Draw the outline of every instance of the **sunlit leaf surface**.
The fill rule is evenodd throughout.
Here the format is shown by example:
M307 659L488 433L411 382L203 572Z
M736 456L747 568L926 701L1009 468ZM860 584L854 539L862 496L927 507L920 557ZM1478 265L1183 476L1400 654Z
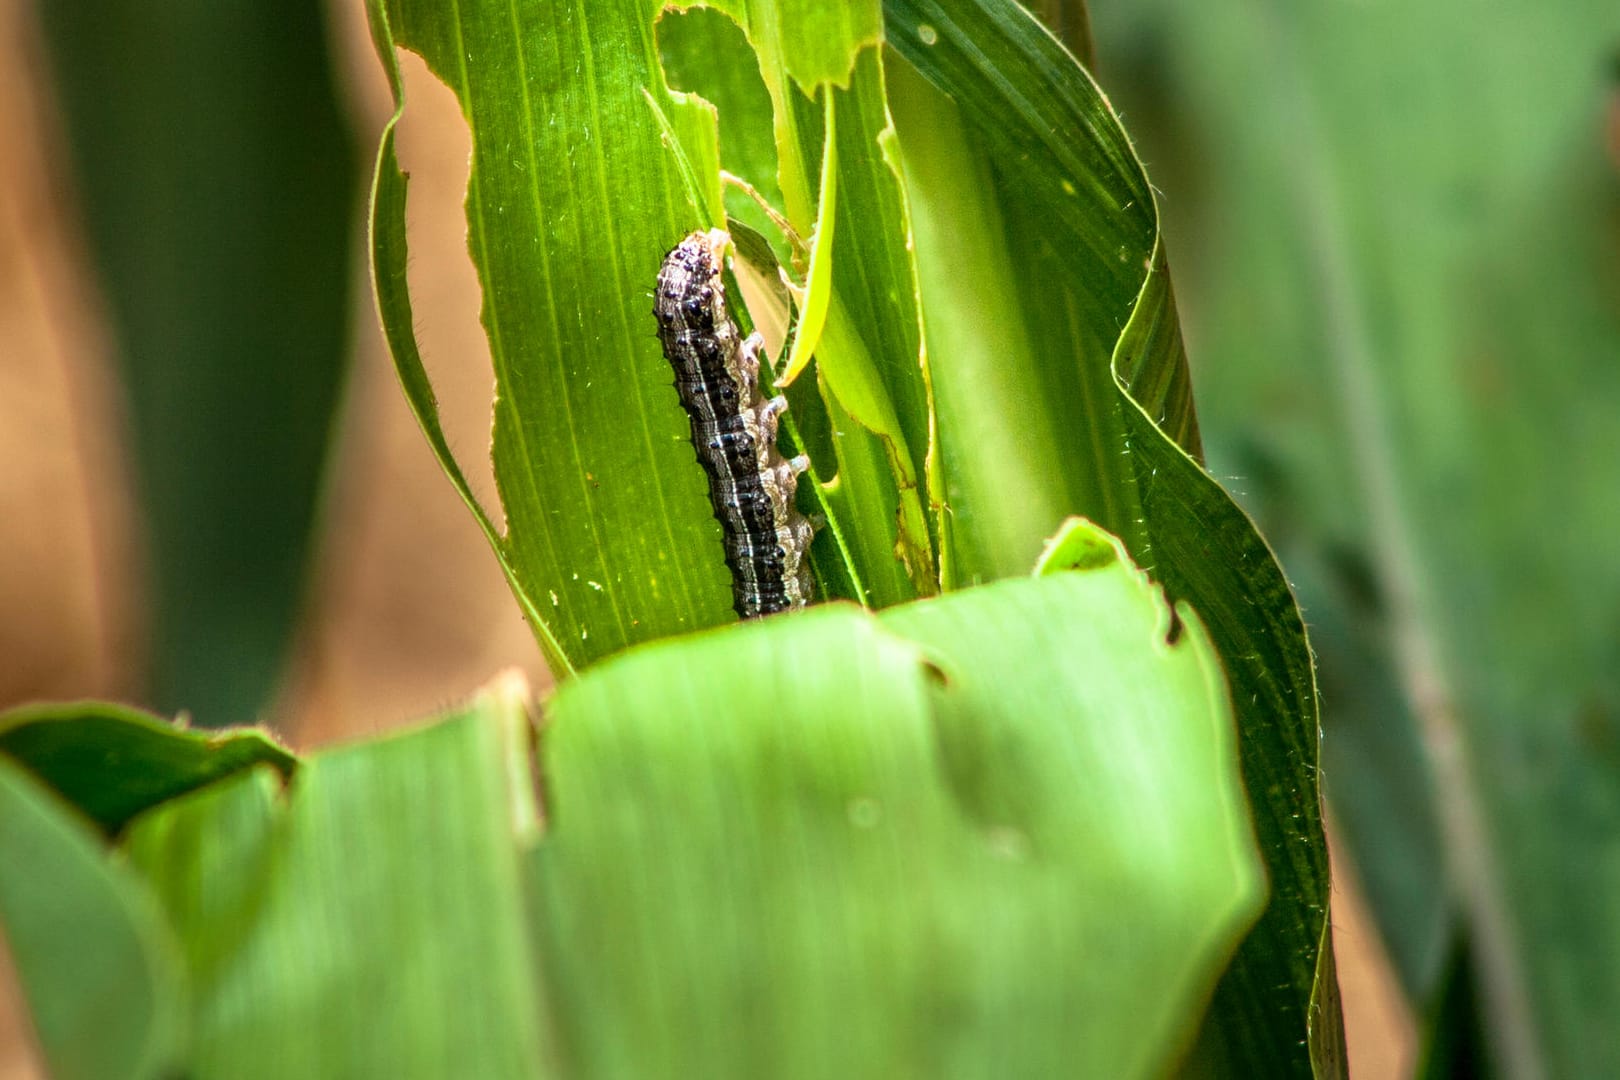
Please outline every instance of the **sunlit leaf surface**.
M192 989L192 1052L184 1073L197 1078L545 1076L540 1001L532 973L520 878L519 844L534 833L532 793L525 779L527 730L520 685L500 684L466 708L421 731L312 756L285 791L273 770L261 767L163 805L133 822L126 841L128 858L156 890L182 943Z
M1191 1040L1214 981L1264 903L1264 877L1241 788L1236 735L1218 662L1201 627L1185 607L1173 645L1171 612L1157 592L1097 533L1086 569L1001 584L874 616L848 604L636 650L568 683L548 705L534 760L520 682L499 682L467 707L417 732L310 756L285 791L268 768L241 774L142 814L128 830L127 856L158 893L182 942L194 991L192 1076L633 1076L1162 1075Z

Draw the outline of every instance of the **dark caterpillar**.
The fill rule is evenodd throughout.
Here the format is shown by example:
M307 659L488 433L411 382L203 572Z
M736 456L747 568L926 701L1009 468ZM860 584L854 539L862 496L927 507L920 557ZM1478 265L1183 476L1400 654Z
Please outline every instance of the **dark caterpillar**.
M675 386L689 418L693 444L708 475L711 504L724 532L725 558L732 575L735 611L744 620L806 605L812 588L807 553L813 533L812 524L793 507L797 478L810 464L804 456L785 461L776 448L777 421L788 405L782 396L763 401L758 387L759 357L763 343L757 334L743 341L728 311L721 276L731 237L722 230L691 233L666 256L657 279L654 310L664 353L675 370Z

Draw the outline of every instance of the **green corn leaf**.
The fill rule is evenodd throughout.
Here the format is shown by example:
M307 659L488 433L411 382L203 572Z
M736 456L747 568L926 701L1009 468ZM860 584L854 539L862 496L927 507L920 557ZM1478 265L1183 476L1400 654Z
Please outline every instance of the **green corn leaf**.
M267 764L290 777L297 760L259 728L203 732L191 731L144 712L98 701L27 706L0 713L0 753L7 754L100 826L108 836L114 836L139 812L253 765Z
M141 814L126 833L127 858L150 881L181 941L194 994L189 1076L627 1076L1163 1075L1194 1036L1211 987L1265 901L1264 875L1242 788L1236 733L1216 653L1190 608L1171 609L1107 536L1078 524L1067 535L1090 551L1085 566L873 614L848 604L635 649L565 684L549 704L534 755L521 682L503 681L437 723L405 734L309 756L285 791L269 769L241 773ZM746 681L773 670L769 693Z
M4 753L0 753L0 924L45 1065L57 1080L158 1080L175 1075L186 1049L186 987L179 949L149 889L125 867L108 861L101 839L86 821Z
M459 95L475 139L469 215L474 260L482 277L498 387L494 458L507 529L479 514L555 668L566 673L634 643L728 620L719 545L657 346L630 332L661 253L690 228L719 222L719 197L693 208L680 162L690 163L703 190L722 164L782 208L737 212L792 264L799 245L781 234L781 219L804 241L835 218L817 268L833 277L811 380L790 387L797 436L813 457L829 524L813 555L825 590L883 608L930 592L1026 573L1061 520L1081 513L1123 537L1134 558L1207 622L1238 702L1245 772L1275 888L1271 905L1217 996L1205 1047L1235 1070L1336 1075L1343 1053L1327 941L1327 864L1318 808L1315 684L1300 616L1275 560L1244 515L1198 465L1199 440L1153 195L1117 120L1081 67L1025 13L1007 2L894 0L883 9L884 52L855 8L790 14L789 5L723 5L714 13L656 16L650 4L603 2L584 12L463 8L454 22L437 6L378 0L371 13L387 63L394 43L416 48ZM430 386L415 355L403 282L402 184L386 137L373 210L378 295L409 396L466 498L471 499L434 421ZM612 212L587 196L615 177ZM686 92L665 91L661 56ZM562 133L589 124L589 141Z
M913 220L950 528L959 584L1025 572L1061 516L1081 513L1117 533L1148 572L1199 612L1227 669L1241 730L1245 774L1273 884L1272 902L1217 993L1201 1050L1206 1066L1237 1075L1340 1075L1344 1040L1332 981L1327 854L1321 827L1314 675L1302 621L1280 567L1246 516L1197 464L1198 438L1154 202L1140 164L1100 91L1073 59L1020 8L993 0L889 0L885 7L889 43L916 71L890 65L890 91Z
M180 938L193 992L191 1056L183 1073L196 1078L546 1076L543 1032L520 884L519 842L535 832L533 793L526 777L528 729L520 681L500 684L429 729L311 756L284 792L274 771L260 767L164 804L134 821L125 840L129 860L150 882Z
M658 66L648 3L605 2L584 11L555 5L465 5L375 0L368 7L380 57L395 76L396 99L402 108L394 49L411 48L454 91L470 126L474 147L468 197L469 243L480 280L497 388L492 454L505 525L476 504L440 431L431 386L416 350L405 283L404 179L393 150L393 122L385 134L373 195L373 270L382 318L408 397L464 498L473 504L554 671L560 674L627 644L727 621L731 601L718 536L647 300L663 255L690 230L717 223L718 207L693 208L646 94L673 126L700 174L715 175L713 116L698 103L670 98Z

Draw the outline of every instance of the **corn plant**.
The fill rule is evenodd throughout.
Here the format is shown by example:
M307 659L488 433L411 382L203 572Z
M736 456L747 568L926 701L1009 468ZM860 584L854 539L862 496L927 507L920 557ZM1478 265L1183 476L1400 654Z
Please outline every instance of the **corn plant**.
M1318 785L1316 684L1302 619L1277 561L1248 518L1205 470L1154 191L1114 112L1081 61L1091 47L1075 5L1036 16L1007 0L752 1L665 12L655 0L501 4L368 0L371 33L399 110L382 134L370 200L370 257L377 307L405 396L503 572L558 684L540 700L509 676L417 731L299 757L252 729L205 736L114 706L43 707L11 714L0 731L0 859L36 870L0 885L0 909L47 1058L65 1076L1155 1076L1182 1068L1235 1077L1344 1074ZM491 459L501 505L481 505L441 426L406 287L408 181L394 155L406 49L454 92L473 139L465 215L496 381ZM781 460L801 470L793 513L818 526L804 546L810 603L738 623L740 548L796 559L796 542L727 518L727 501L758 495L719 465L675 389L670 339L723 353L757 330L760 402L782 393ZM736 327L661 327L652 310L667 255L689 236L711 236L713 281ZM57 962L68 936L94 932L95 970ZM97 1013L96 987L118 987L116 1015ZM710 494L702 456L729 478Z

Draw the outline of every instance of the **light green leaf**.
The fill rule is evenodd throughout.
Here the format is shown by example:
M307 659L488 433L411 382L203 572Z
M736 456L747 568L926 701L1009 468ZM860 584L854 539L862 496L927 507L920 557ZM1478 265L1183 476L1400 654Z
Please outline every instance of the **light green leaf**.
M656 26L659 54L670 87L694 93L717 108L720 165L726 172L747 182L773 208L784 205L776 174L776 156L770 95L762 79L759 64L739 26L728 15L707 6L681 11L664 11ZM790 263L790 248L775 221L743 189L729 185L723 194L727 218L743 222L770 243L780 263Z
M699 103L674 100L664 87L652 35L653 6L644 2L605 0L586 11L567 6L473 3L451 8L424 0L373 0L369 8L380 57L392 71L396 46L416 50L456 94L471 130L474 154L467 203L470 248L481 284L497 387L492 459L505 517L504 531L481 509L478 515L556 673L630 644L732 619L720 540L646 300L663 256L687 231L711 224L689 204L673 155L663 142L648 93L680 135L681 146L701 175L716 176L713 115ZM465 500L475 502L440 431L431 388L415 347L405 283L404 176L399 174L391 123L385 134L373 197L373 269L383 321L407 395Z
M1275 886L1273 905L1245 948L1213 1011L1236 1069L1302 1071L1335 1058L1342 1034L1325 990L1326 860L1317 804L1315 687L1299 614L1271 554L1235 505L1197 465L1198 438L1151 190L1113 114L1075 61L1018 9L1003 3L890 3L886 27L905 63L895 63L834 12L809 12L792 28L775 5L725 5L753 44L773 126L775 177L757 139L717 159L712 119L692 97L690 124L669 108L652 51L651 7L607 0L581 13L466 9L452 26L443 10L404 0L374 6L374 23L417 48L459 92L473 128L476 158L469 205L501 390L495 457L511 533L496 543L554 662L590 662L631 642L725 620L718 547L664 368L651 343L626 336L625 299L651 278L655 257L690 226L641 208L678 205L671 148L651 146L659 127L644 95L650 92L688 160L735 163L759 191L780 190L787 220L805 236L827 209L837 217L832 296L817 353L817 380L796 382L790 395L799 436L819 465L832 527L812 552L823 585L884 607L939 588L1029 572L1045 539L1068 514L1083 514L1122 536L1136 559L1207 621L1239 703L1245 768ZM408 389L425 417L432 404L410 344L401 250L383 250L401 206L387 143L377 196L379 292ZM761 105L744 55L737 77L704 81L720 111L759 118ZM705 38L713 64L738 42L721 17L669 16L668 34ZM847 85L795 83L797 49L823 57L845 50ZM818 206L810 178L823 171L828 101L836 112L836 206ZM572 196L591 178L624 173L612 214ZM690 567L712 604L660 591L675 566ZM533 131L504 114L555 116L559 132L593 121L591 140ZM645 276L582 246L582 236L649 257ZM578 614L620 597L637 615L606 630ZM480 238L480 222L497 210L528 247ZM538 145L556 169L513 169L506 147ZM572 229L540 227L540 204L581 218ZM642 112L604 108L634 82ZM502 424L526 434L528 454L503 450ZM588 570L610 563L623 572L621 591ZM499 340L501 325L533 338L521 351ZM669 48L691 75L692 39ZM583 501L569 494L594 481L604 490ZM544 548L539 523L568 543ZM826 571L831 549L851 564ZM558 63L554 48L590 63ZM657 429L669 440L625 438ZM941 387L936 417L929 377Z
M1062 516L1081 514L1118 533L1147 572L1199 612L1226 667L1238 712L1246 780L1273 883L1272 902L1216 995L1201 1052L1235 1075L1337 1075L1344 1047L1327 952L1328 869L1319 806L1315 684L1302 621L1276 561L1247 518L1190 455L1199 451L1185 367L1151 191L1128 141L1100 92L1070 56L1020 8L991 0L890 0L885 6L889 42L923 78L890 64L890 92L913 219L952 545L958 584L1027 572Z
M1034 570L1037 577L1055 573L1092 569L1106 565L1124 556L1118 540L1082 518L1069 518L1046 544Z
M868 600L879 607L938 591L938 499L929 492L928 459L932 444L931 408L924 366L904 196L888 146L891 135L879 49L854 32L846 40L848 77L821 89L824 105L818 109L791 77L793 63L770 38L783 12L763 3L738 16L760 55L760 70L772 103L777 155L775 180L784 194L786 218L804 235L836 232L838 253L819 265L812 261L809 322L827 302L826 322L818 341L812 336L824 405L789 396L798 414L809 408L854 419L859 427L831 423L846 529L859 534L854 546L872 556L860 566L869 583ZM842 24L836 17L826 24L808 20L791 42L813 54L829 47L815 32L832 33ZM808 176L823 173L822 189L839 192L836 203L810 202ZM834 142L828 139L821 118L831 108L840 119ZM831 275L831 296L817 288L817 274ZM881 457L888 465L883 471L858 467ZM830 170L822 148L831 141L836 155ZM731 81L711 80L719 91L736 89ZM877 12L875 0L852 6ZM753 157L747 165L759 169L765 162ZM790 359L786 376L798 374Z
M811 179L815 175L817 122L807 123L801 107L825 87L848 88L858 53L882 40L881 10L876 0L857 0L841 4L823 4L813 0L717 0L711 6L726 13L740 26L758 57L759 68L771 100L780 182L789 221L806 236L819 213Z
M96 833L41 783L0 752L0 922L46 1066L57 1080L162 1080L175 1074L185 1048L185 984L176 946L149 891L126 868L109 861Z
M553 703L542 750L553 831L535 854L543 958L577 1076L1160 1075L1195 1028L1208 987L1263 899L1218 666L1195 622L1174 647L1164 643L1169 611L1133 570L1117 560L1103 569L1004 584L871 616L844 606L632 653L563 688ZM738 686L737 672L773 671L772 694Z
M933 406L927 375L909 217L894 151L881 51L871 48L859 55L850 89L831 91L840 102L839 250L833 261L834 291L832 308L817 361L832 412L845 411L876 439L889 474L886 492L872 487L851 494L864 507L884 507L887 519L873 519L870 508L859 520L866 531L888 543L888 565L869 569L870 576L881 579L884 570L905 585L877 599L877 607L939 591L941 501L931 463L934 446Z
M881 40L882 22L879 6L866 0L829 5L815 0L716 0L714 6L731 13L746 30L761 55L762 63L792 79L800 91L811 97L824 84L847 86L857 51Z
M1004 583L875 616L846 604L634 650L564 685L547 709L535 787L520 683L501 683L444 721L416 732L310 756L284 794L269 769L243 773L144 813L128 830L128 858L152 883L182 939L195 995L192 1076L798 1076L1162 1076L1195 1032L1211 987L1264 902L1264 877L1240 781L1235 731L1218 662L1196 618L1184 607L1178 618L1108 537L1091 535L1114 555L1085 570ZM771 670L771 693L738 681ZM543 836L532 798L545 797Z
M311 756L285 794L272 770L260 768L165 804L135 820L126 838L130 862L151 881L181 939L194 991L192 1056L185 1074L196 1077L529 1077L544 1075L546 1036L532 965L520 880L519 846L537 831L528 764L527 688L519 681L498 683L469 706L428 729Z
M836 97L830 94L825 97L824 126L824 143L818 204L820 209L817 229L810 243L810 254L801 310L787 361L777 381L778 386L786 387L805 370L820 339L831 299L832 281L832 252L836 221L837 166Z
M468 204L471 249L482 282L497 388L493 457L505 522L475 501L439 426L431 386L415 345L405 281L404 184L386 131L373 196L373 267L382 317L406 392L439 457L490 539L554 669L565 673L632 643L731 620L721 549L669 374L642 308L662 256L687 230L714 222L717 206L692 209L681 173L689 162L703 188L718 175L715 115L705 101L668 92L654 51L653 4L610 0L581 12L475 4L451 10L416 0L375 0L369 9L381 56L392 70L395 47L413 48L457 92L475 144ZM826 13L794 28L772 4L737 12L761 49L759 66L776 134L776 180L756 146L741 154L743 174L761 192L783 191L787 218L801 235L838 236L837 249L812 262L812 315L827 303L815 385L791 397L797 422L823 434L818 475L844 498L824 502L837 525L812 555L827 587L881 606L937 590L936 533L925 483L931 429L901 191L879 142L887 125L875 38L878 9L868 2L867 15ZM699 38L736 49L723 18L667 16L683 25L670 49L677 67L692 70ZM836 84L821 83L819 106L794 81L796 72L823 70L837 49L845 55ZM750 80L712 79L701 88L738 98L737 116L758 116ZM806 179L824 166L838 199L820 207ZM833 108L840 121L824 132L822 113ZM836 138L835 153L822 155L826 135ZM836 566L851 551L867 562ZM833 424L840 411L859 423Z

